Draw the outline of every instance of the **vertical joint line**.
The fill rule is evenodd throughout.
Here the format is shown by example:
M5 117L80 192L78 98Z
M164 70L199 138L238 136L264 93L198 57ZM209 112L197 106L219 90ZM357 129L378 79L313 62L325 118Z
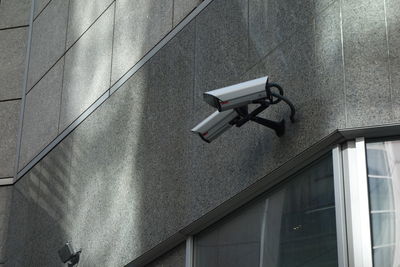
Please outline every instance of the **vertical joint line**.
M343 0L339 0L339 10L340 22L341 42L341 50L342 62L343 82L344 101L345 109L345 125L347 128L348 121L347 102L347 97L346 92L347 94L346 81L346 77L345 60L344 41L343 21Z
M389 37L389 30L387 14L387 1L385 0L383 0L384 8L385 29L386 39L387 50L387 54L388 60L387 58L388 70L389 88L390 96L391 102L390 100L391 106L392 116L394 116L393 99L392 85L391 68L390 52Z
M70 18L69 20L70 12L70 5L71 0L69 0L68 5L67 18L67 22L65 40L65 46L64 50L65 50L60 60L63 60L63 71L62 75L61 86L59 110L59 114L57 131L57 135L61 134L60 133L60 125L62 106L62 102L64 87L65 66L65 60L66 56L68 32L69 24Z
M172 0L172 20L171 29L175 28L174 27L174 21L175 7L175 0Z
M195 18L194 21L194 48L193 59L194 57L193 64L193 77L192 96L192 102L193 100L192 110L196 111L195 110L196 94L196 71L197 67L196 63L197 53L197 18Z
M20 156L21 147L22 139L22 133L24 116L26 99L26 95L28 80L29 69L32 37L34 17L35 4L35 0L31 0L31 10L29 22L29 29L28 36L26 53L25 60L25 69L23 86L21 90L22 96L20 112L20 120L18 124L19 125L18 129L16 153L14 165L14 182L16 181L18 172Z
M115 30L116 24L115 26L116 16L116 8L117 2L118 1L114 0L114 10L113 25L112 42L111 57L111 61L110 78L110 87L112 86L112 82L113 62L114 46L115 38ZM109 89L108 91L110 91Z

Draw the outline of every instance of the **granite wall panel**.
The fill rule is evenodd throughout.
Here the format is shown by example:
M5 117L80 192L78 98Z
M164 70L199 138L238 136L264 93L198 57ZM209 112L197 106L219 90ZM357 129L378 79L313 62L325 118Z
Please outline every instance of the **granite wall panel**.
M19 163L19 169L21 169L54 139L58 135L58 130L60 107L62 84L62 80L64 63L64 59L61 59L26 96L25 111L22 133L20 158Z
M378 1L372 0L363 1L353 0L343 0L343 35L345 62L345 70L347 127L354 127L387 123L393 120L392 110L389 73L388 54L385 19L385 9L383 0Z
M31 4L32 0L21 0L17 1L13 0L2 0L0 3L0 29L29 25L29 21L31 8Z
M20 100L12 101L0 102L0 152L1 157L0 164L0 177L14 177L14 165L16 154L17 132L20 113Z
M114 5L111 5L88 31L65 55L65 61L60 120L60 133L71 123L107 90L110 85L112 47L114 12Z
M114 43L112 71L112 76L111 83L114 83L134 65L153 47L172 29L173 0L164 0L160 1L150 0L119 0L116 4Z
M39 16L36 19L33 24L31 49L27 87L27 93L45 74L61 57L65 51L65 45L68 14L68 7L69 1L61 0L52 0Z
M23 28L0 30L0 100L6 100L20 98L22 97L25 67L26 59L25 60L28 34L28 28Z
M11 202L12 194L12 187L10 186L2 186L4 187L0 187L0 263L4 263L6 260L6 245L8 229L9 218Z

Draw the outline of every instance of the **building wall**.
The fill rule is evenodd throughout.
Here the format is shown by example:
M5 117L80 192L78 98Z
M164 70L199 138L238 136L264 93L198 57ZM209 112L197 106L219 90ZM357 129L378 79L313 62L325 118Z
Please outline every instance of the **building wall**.
M316 1L215 0L51 152L14 185L7 250L7 264L21 266L27 261L35 266L61 266L55 250L69 239L82 250L81 266L118 266L127 264L185 227L337 129L398 123L399 62L400 44L398 1L366 1L356 0ZM135 10L131 1L109 2L103 13L77 42L55 62L43 56L36 59L54 67L46 73L39 67L29 74L33 85L40 75L45 75L27 94L27 102L43 89L55 93L55 87L62 88L59 119L53 137L141 57L136 48L144 53L166 32L164 19L173 25L173 17L166 18L165 12L175 6L166 1L161 5L155 1L138 2ZM286 135L278 139L271 130L249 123L241 128L234 128L211 144L205 144L189 130L213 111L202 100L202 92L269 74L272 81L280 83L297 108L296 124L287 123ZM273 119L287 118L289 110L283 104L267 109L266 116ZM142 8L154 13L158 27L135 15ZM41 23L53 31L46 21L45 9L35 20L34 28ZM54 10L63 11L62 1L52 0L48 6L59 4ZM69 25L65 41L80 33L70 33ZM125 32L139 26L140 33ZM70 1L68 18L73 17ZM42 134L32 134L32 138L42 138ZM32 49L36 46L33 34ZM32 103L33 108L42 107ZM109 28L114 22L114 31Z
M20 117L20 108L24 78L26 49L28 37L29 20L31 7L31 0L11 1L13 0L4 0L0 2L0 98L0 151L1 155L0 162L0 178L10 178L14 176L18 125Z
M26 165L73 122L131 68L201 1L197 0L185 1L172 0L150 1L101 0L97 1L59 0L37 1L35 7L30 57L26 91L26 102L24 106L24 118L22 130L20 155L18 165L19 172Z
M14 175L18 127L20 116L22 88L23 88L25 65L25 59L28 34L29 17L31 6L31 0L11 1L13 0L2 0L0 3L0 266L2 266L6 260L5 251L7 236L10 205L12 188L8 186L1 186L3 182L11 179Z
M3 265L6 260L6 244L8 229L9 214L10 210L11 198L12 189L10 186L6 187L2 186L4 187L0 187L0 266L4 266Z

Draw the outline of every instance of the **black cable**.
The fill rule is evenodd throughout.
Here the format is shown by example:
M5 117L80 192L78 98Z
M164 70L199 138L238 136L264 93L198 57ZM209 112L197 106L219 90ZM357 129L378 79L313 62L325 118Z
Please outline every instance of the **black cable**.
M295 113L295 108L294 106L289 99L288 99L282 95L276 94L271 92L271 95L274 97L279 98L279 99L284 101L285 103L289 105L291 112L290 119L293 124L295 121L295 117L294 119Z

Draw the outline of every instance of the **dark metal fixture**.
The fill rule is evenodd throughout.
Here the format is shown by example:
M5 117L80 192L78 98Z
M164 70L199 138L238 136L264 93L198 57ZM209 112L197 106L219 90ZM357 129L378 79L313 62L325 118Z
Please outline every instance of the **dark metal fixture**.
M58 250L58 253L60 258L63 263L67 263L69 267L75 266L79 261L82 250L81 249L75 252L72 246L72 242L67 242L62 248Z

